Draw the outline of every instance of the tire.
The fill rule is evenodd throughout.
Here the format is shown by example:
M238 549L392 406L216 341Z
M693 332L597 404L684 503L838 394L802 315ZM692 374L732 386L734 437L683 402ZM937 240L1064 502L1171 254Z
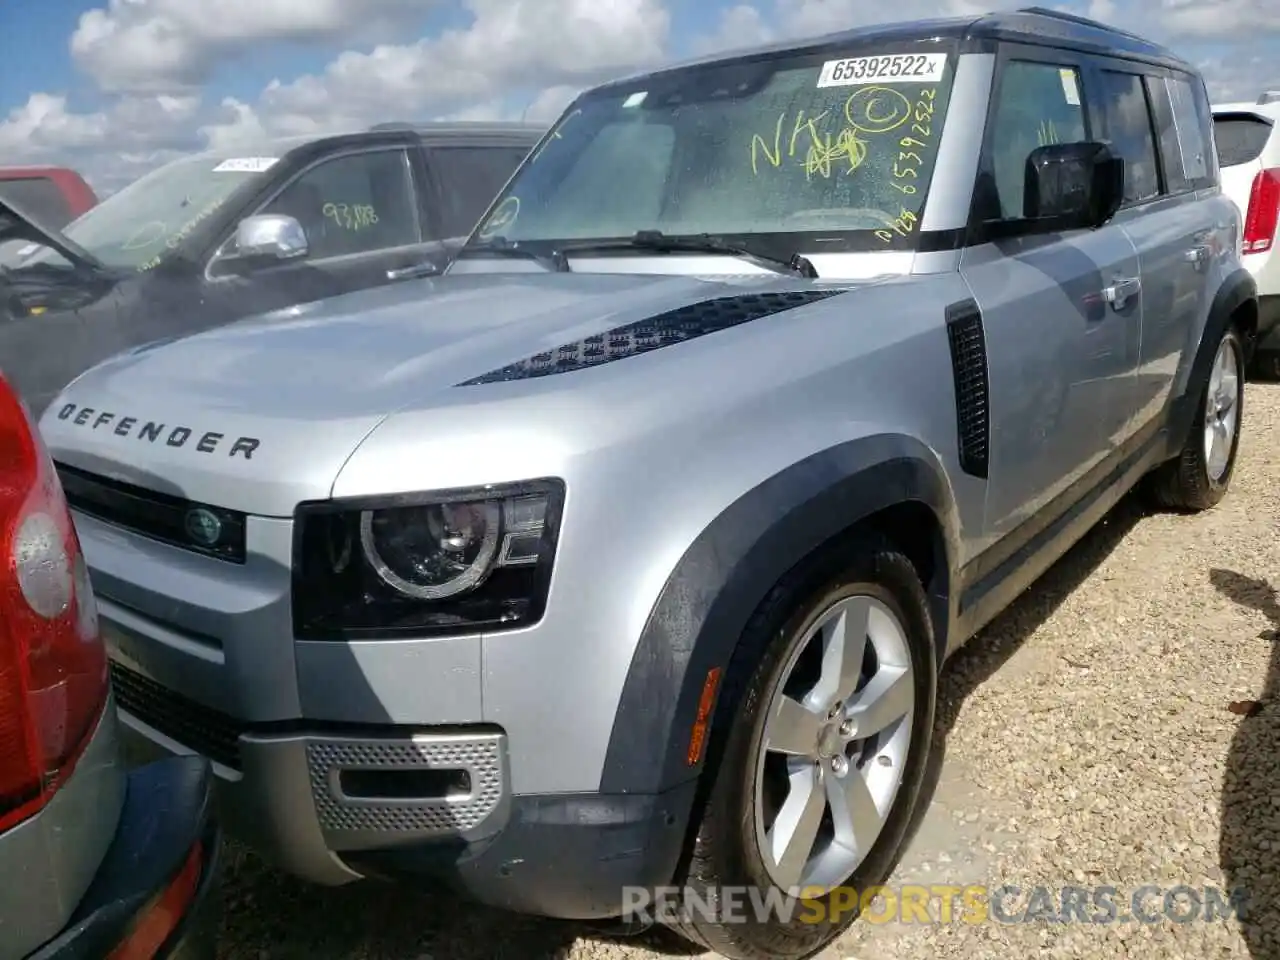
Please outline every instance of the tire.
M1151 490L1158 505L1169 509L1197 512L1214 507L1227 492L1236 462L1243 412L1245 374L1243 362L1244 350L1238 331L1230 327L1220 340L1206 380L1201 389L1197 413L1183 448L1177 457L1160 467L1152 476ZM1225 458L1210 460L1206 442L1206 423L1211 418L1230 433L1225 438Z
M708 773L682 887L697 896L697 903L682 895L675 915L663 920L690 941L733 960L801 960L819 952L853 923L862 891L889 878L908 836L929 758L937 688L937 670L934 635L924 591L912 562L878 537L860 540L808 563L775 587L747 626L727 672L723 695L726 716L716 721ZM791 764L800 776L836 780L841 755L859 758L856 743L840 748L850 727L832 733L841 717L827 723L822 761L775 754L765 763L765 733L779 728L767 722L784 687L799 696L797 684L821 676L821 635L811 643L803 642L807 634L840 606L855 620L864 609L871 611L871 627L861 632L872 655L863 661L880 667L849 700L853 714L865 709L870 685L898 676L892 690L910 690L910 707L891 697L878 702L898 704L902 717L864 745L862 760L872 789L880 790L884 816L878 835L866 844L865 856L844 879L837 868L820 886L841 881L855 893L831 891L793 903L792 918L758 916L751 910L753 888L759 904L785 890L766 866L758 814L776 808L776 796L757 792L757 784L776 783L777 766ZM711 891L725 887L739 888L739 922L709 913L705 904L717 902ZM845 777L864 776L854 762L846 762ZM864 712L860 719L873 726L876 719ZM896 621L897 632L885 628ZM897 762L881 762L894 754Z
M1249 367L1249 375L1254 379L1269 381L1275 381L1280 380L1280 352L1272 351L1256 353Z

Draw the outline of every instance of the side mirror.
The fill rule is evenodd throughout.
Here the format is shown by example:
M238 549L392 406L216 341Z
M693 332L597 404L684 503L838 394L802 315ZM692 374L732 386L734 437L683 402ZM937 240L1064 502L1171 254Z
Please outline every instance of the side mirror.
M293 216L270 214L251 216L241 220L237 226L233 256L239 259L257 259L286 260L305 256L310 249L304 229Z
M1024 217L1062 231L1097 228L1109 221L1123 202L1124 168L1123 160L1115 156L1106 144L1095 142L1077 142L1042 146L1032 151L1027 161L1024 194Z

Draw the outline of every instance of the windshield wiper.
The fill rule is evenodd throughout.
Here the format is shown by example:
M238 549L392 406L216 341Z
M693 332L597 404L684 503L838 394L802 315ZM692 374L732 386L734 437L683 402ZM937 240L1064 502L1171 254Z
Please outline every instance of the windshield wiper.
M705 234L690 236L669 236L657 230L641 230L627 241L586 241L562 246L560 254L625 249L636 249L660 252L699 252L720 253L744 259L777 273L791 274L810 279L817 279L819 275L811 261L797 253L784 257L773 256L735 244L715 235Z
M554 249L544 254L533 249L525 248L503 236L495 236L481 242L468 244L459 250L458 256L471 252L480 252L519 257L536 261L556 272L570 272L567 259L562 251Z

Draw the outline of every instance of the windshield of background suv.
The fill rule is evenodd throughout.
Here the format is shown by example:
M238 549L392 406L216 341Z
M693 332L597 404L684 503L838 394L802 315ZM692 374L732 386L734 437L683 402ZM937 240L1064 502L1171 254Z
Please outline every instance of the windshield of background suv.
M176 161L152 171L104 200L62 229L63 233L109 266L124 269L148 269L158 264L165 253L174 248L202 221L213 213L239 186L262 175L274 158L205 155ZM14 268L47 263L66 263L63 257L52 249L25 242L10 242L0 247L0 264Z
M936 42L777 56L684 69L584 94L562 117L551 136L524 165L468 242L473 248L498 239L523 243L632 238L639 231L658 231L673 237L709 234L780 252L904 249L913 245L946 114L953 66L944 47Z

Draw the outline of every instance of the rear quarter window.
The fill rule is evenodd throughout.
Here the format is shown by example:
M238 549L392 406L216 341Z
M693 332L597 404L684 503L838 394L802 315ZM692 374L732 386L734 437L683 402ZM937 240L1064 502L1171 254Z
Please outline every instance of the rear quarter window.
M468 235L502 188L529 152L531 146L434 146L429 149L429 156L442 190L440 218L444 237L460 237Z
M1253 162L1260 157L1273 130L1273 125L1263 118L1245 114L1227 114L1214 116L1214 135L1219 155L1219 164L1225 167Z

